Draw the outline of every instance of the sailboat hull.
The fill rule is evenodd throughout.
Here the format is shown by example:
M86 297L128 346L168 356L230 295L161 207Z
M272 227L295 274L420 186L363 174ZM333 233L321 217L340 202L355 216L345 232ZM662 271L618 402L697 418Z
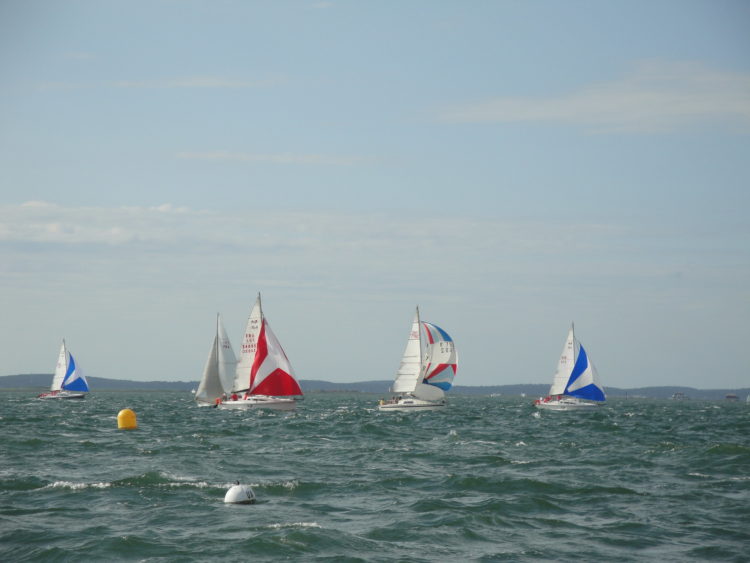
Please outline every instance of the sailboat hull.
M290 411L296 409L296 401L292 399L274 397L260 396L252 396L246 399L241 398L236 400L226 400L219 403L218 407L222 409L228 409L241 410L262 408L267 409Z
M426 410L438 410L446 407L446 400L431 401L410 397L392 399L389 401L381 401L377 408L381 411L393 411L410 412Z
M538 409L556 411L570 411L593 410L600 406L600 404L586 401L579 400L574 398L563 398L561 399L553 399L549 400L539 399L534 402L534 406Z
M83 393L76 393L65 391L60 391L58 392L52 392L44 393L40 394L37 398L42 399L84 399L86 395Z

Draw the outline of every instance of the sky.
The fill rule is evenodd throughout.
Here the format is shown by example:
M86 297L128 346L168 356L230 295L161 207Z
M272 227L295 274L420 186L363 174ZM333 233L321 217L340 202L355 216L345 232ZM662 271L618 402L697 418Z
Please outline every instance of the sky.
M219 311L236 351L256 294L299 379L350 382L394 378L415 311L452 334L460 357L456 385L550 384L571 321L606 387L681 385L703 388L750 387L750 2L729 0L591 1L397 1L0 0L0 375L53 372L62 337L88 376L140 380L199 380L214 334Z

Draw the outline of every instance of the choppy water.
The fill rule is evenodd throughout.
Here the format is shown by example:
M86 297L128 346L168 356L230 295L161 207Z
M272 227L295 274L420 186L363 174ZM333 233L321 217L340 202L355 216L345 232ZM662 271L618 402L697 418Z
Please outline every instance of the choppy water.
M94 393L84 401L37 401L31 393L0 392L0 561L206 561L334 560L339 561L568 561L701 560L748 561L750 557L750 407L742 403L643 400L615 401L595 413L536 413L528 399L452 396L445 412L380 413L374 409L378 396L360 394L310 394L292 415L267 411L236 412L194 407L188 394ZM223 495L235 478L255 488L257 505L223 505ZM138 431L117 431L116 414L126 406L138 413Z

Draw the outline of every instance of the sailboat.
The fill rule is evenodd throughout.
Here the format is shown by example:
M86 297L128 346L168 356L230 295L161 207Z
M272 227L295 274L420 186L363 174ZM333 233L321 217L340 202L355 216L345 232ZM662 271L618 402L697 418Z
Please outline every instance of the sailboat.
M49 393L48 391L37 396L41 399L84 399L89 389L87 381L80 368L76 363L74 358L68 350L64 338L59 353L55 371Z
M450 389L457 370L457 354L453 340L445 331L436 325L420 320L419 308L417 307L400 365L392 389L393 396L388 400L380 400L379 411L402 411L435 410L446 406L445 392Z
M219 314L217 313L216 332L203 372L198 388L195 392L194 398L198 406L216 406L232 388L237 361L230 342L223 325Z
M592 409L606 401L604 391L598 381L598 375L584 348L575 337L573 324L572 323L558 363L558 367L547 397L535 400L534 404L537 408L560 411Z
M262 311L260 293L258 296L249 316L242 342L239 360L236 367L234 380L229 397L218 404L219 408L228 409L268 408L279 410L293 410L296 406L296 397L304 395L296 379L291 365Z

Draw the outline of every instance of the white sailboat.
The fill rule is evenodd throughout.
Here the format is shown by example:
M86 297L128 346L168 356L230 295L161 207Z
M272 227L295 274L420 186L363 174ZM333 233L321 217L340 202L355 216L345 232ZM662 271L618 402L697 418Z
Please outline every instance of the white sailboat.
M262 311L260 293L249 316L242 342L239 361L236 367L234 380L229 397L218 404L219 408L227 409L269 408L279 410L293 410L296 406L295 398L303 395L288 359Z
M226 394L231 391L237 364L236 358L230 342L218 313L217 315L216 333L205 365L200 383L194 397L198 406L216 406Z
M433 410L445 407L445 391L450 389L457 370L457 352L452 338L440 327L420 320L419 308L417 307L413 320L407 343L392 389L393 396L388 400L379 402L379 411L400 411Z
M572 323L558 363L558 367L547 397L535 400L534 405L540 409L562 411L591 409L606 402L604 391L598 381L598 375L584 348L575 337L573 324Z
M38 395L39 399L84 399L89 389L87 381L80 368L76 363L74 358L68 350L64 338L59 352L55 372L49 392Z

